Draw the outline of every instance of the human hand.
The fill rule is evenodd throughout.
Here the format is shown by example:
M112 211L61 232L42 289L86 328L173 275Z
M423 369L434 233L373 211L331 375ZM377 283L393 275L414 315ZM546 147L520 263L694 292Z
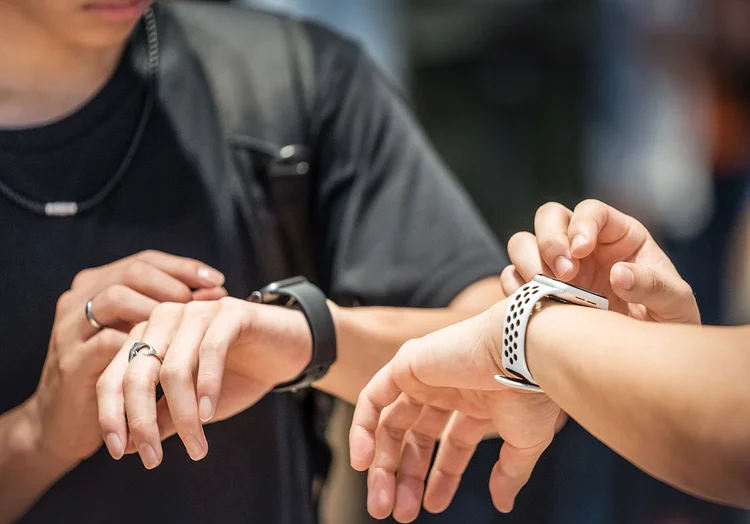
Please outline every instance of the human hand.
M557 203L547 203L538 209L535 219L535 235L527 232L518 233L509 240L508 250L512 265L505 269L501 277L506 294L510 294L540 272L594 291L607 297L610 309L638 319L678 323L700 323L700 314L691 287L682 279L672 263L642 224L635 219L599 201L587 200L582 202L572 211Z
M499 511L511 511L517 493L528 480L539 457L553 439L561 411L546 395L506 388L492 378L499 372L491 353L498 352L502 342L493 340L493 327L501 326L508 301L504 300L480 315L405 344L388 364L380 370L362 392L357 404L350 433L350 456L352 466L358 470L368 469L368 510L375 518L386 518L391 512L398 522L411 522L417 517L424 492L424 507L433 513L443 511L450 503L469 460L487 425L491 424L505 441L491 475L490 490L494 504ZM424 484L432 455L432 442L442 432L439 448L425 491Z
M218 298L227 294L222 287L223 275L195 260L149 251L132 256L101 267L81 271L75 278L70 289L58 301L47 356L37 390L24 406L35 430L35 439L40 447L71 465L90 456L101 446L95 391L96 381L124 342L132 325L147 319L158 303L165 300L185 302L198 298ZM90 299L93 318L104 328L98 330L86 319L85 306Z
M276 385L296 378L311 360L312 340L308 324L302 312L230 298L215 301L183 304L162 304L156 307L147 323L138 325L98 381L97 389L100 426L111 455L116 459L120 458L119 450L109 447L109 441L131 442L127 452L138 451L145 467L151 470L160 464L163 456L161 440L177 432L192 460L205 458L208 447L202 424L227 418L253 405ZM129 350L136 341L146 341L156 349L160 358L141 355L128 362ZM156 402L155 389L160 382L165 395Z

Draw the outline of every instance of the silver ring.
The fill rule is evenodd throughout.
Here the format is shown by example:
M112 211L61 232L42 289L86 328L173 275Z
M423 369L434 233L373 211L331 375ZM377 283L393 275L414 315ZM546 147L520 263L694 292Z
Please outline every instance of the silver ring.
M150 344L146 342L142 341L138 341L134 343L129 352L128 361L129 362L134 358L141 355L146 356L155 356L163 365L163 360L154 347Z
M92 327L97 330L101 330L105 327L99 323L95 318L92 312L92 304L93 298L86 303L85 308L85 315L87 320Z

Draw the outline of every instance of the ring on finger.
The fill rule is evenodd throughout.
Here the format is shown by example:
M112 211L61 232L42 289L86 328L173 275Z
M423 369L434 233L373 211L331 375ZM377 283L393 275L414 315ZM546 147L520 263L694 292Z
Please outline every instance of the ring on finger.
M147 342L143 341L138 341L134 343L129 352L128 359L128 363L137 356L153 356L157 358L159 362L163 364L163 359L152 345Z
M101 330L105 327L97 321L92 312L92 306L93 298L88 300L85 306L85 315L88 322L95 330Z

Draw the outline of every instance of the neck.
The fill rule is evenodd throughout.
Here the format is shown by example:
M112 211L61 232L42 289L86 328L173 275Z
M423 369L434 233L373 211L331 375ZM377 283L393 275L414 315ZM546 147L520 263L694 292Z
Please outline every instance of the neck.
M23 13L0 4L0 128L28 127L55 121L72 113L93 96L110 78L118 64L126 42L108 47L88 48L67 42L27 18Z

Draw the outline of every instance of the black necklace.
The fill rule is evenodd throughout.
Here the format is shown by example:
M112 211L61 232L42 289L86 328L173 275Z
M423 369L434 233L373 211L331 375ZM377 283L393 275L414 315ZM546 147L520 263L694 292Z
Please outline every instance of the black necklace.
M155 82L159 66L159 49L157 27L153 9L149 8L144 15L144 21L148 46L148 85L145 105L134 135L123 160L109 181L92 196L79 202L42 202L31 199L19 193L0 180L0 194L18 206L37 215L53 217L67 217L77 215L87 211L104 201L112 192L127 172L143 137L153 108L155 96Z

